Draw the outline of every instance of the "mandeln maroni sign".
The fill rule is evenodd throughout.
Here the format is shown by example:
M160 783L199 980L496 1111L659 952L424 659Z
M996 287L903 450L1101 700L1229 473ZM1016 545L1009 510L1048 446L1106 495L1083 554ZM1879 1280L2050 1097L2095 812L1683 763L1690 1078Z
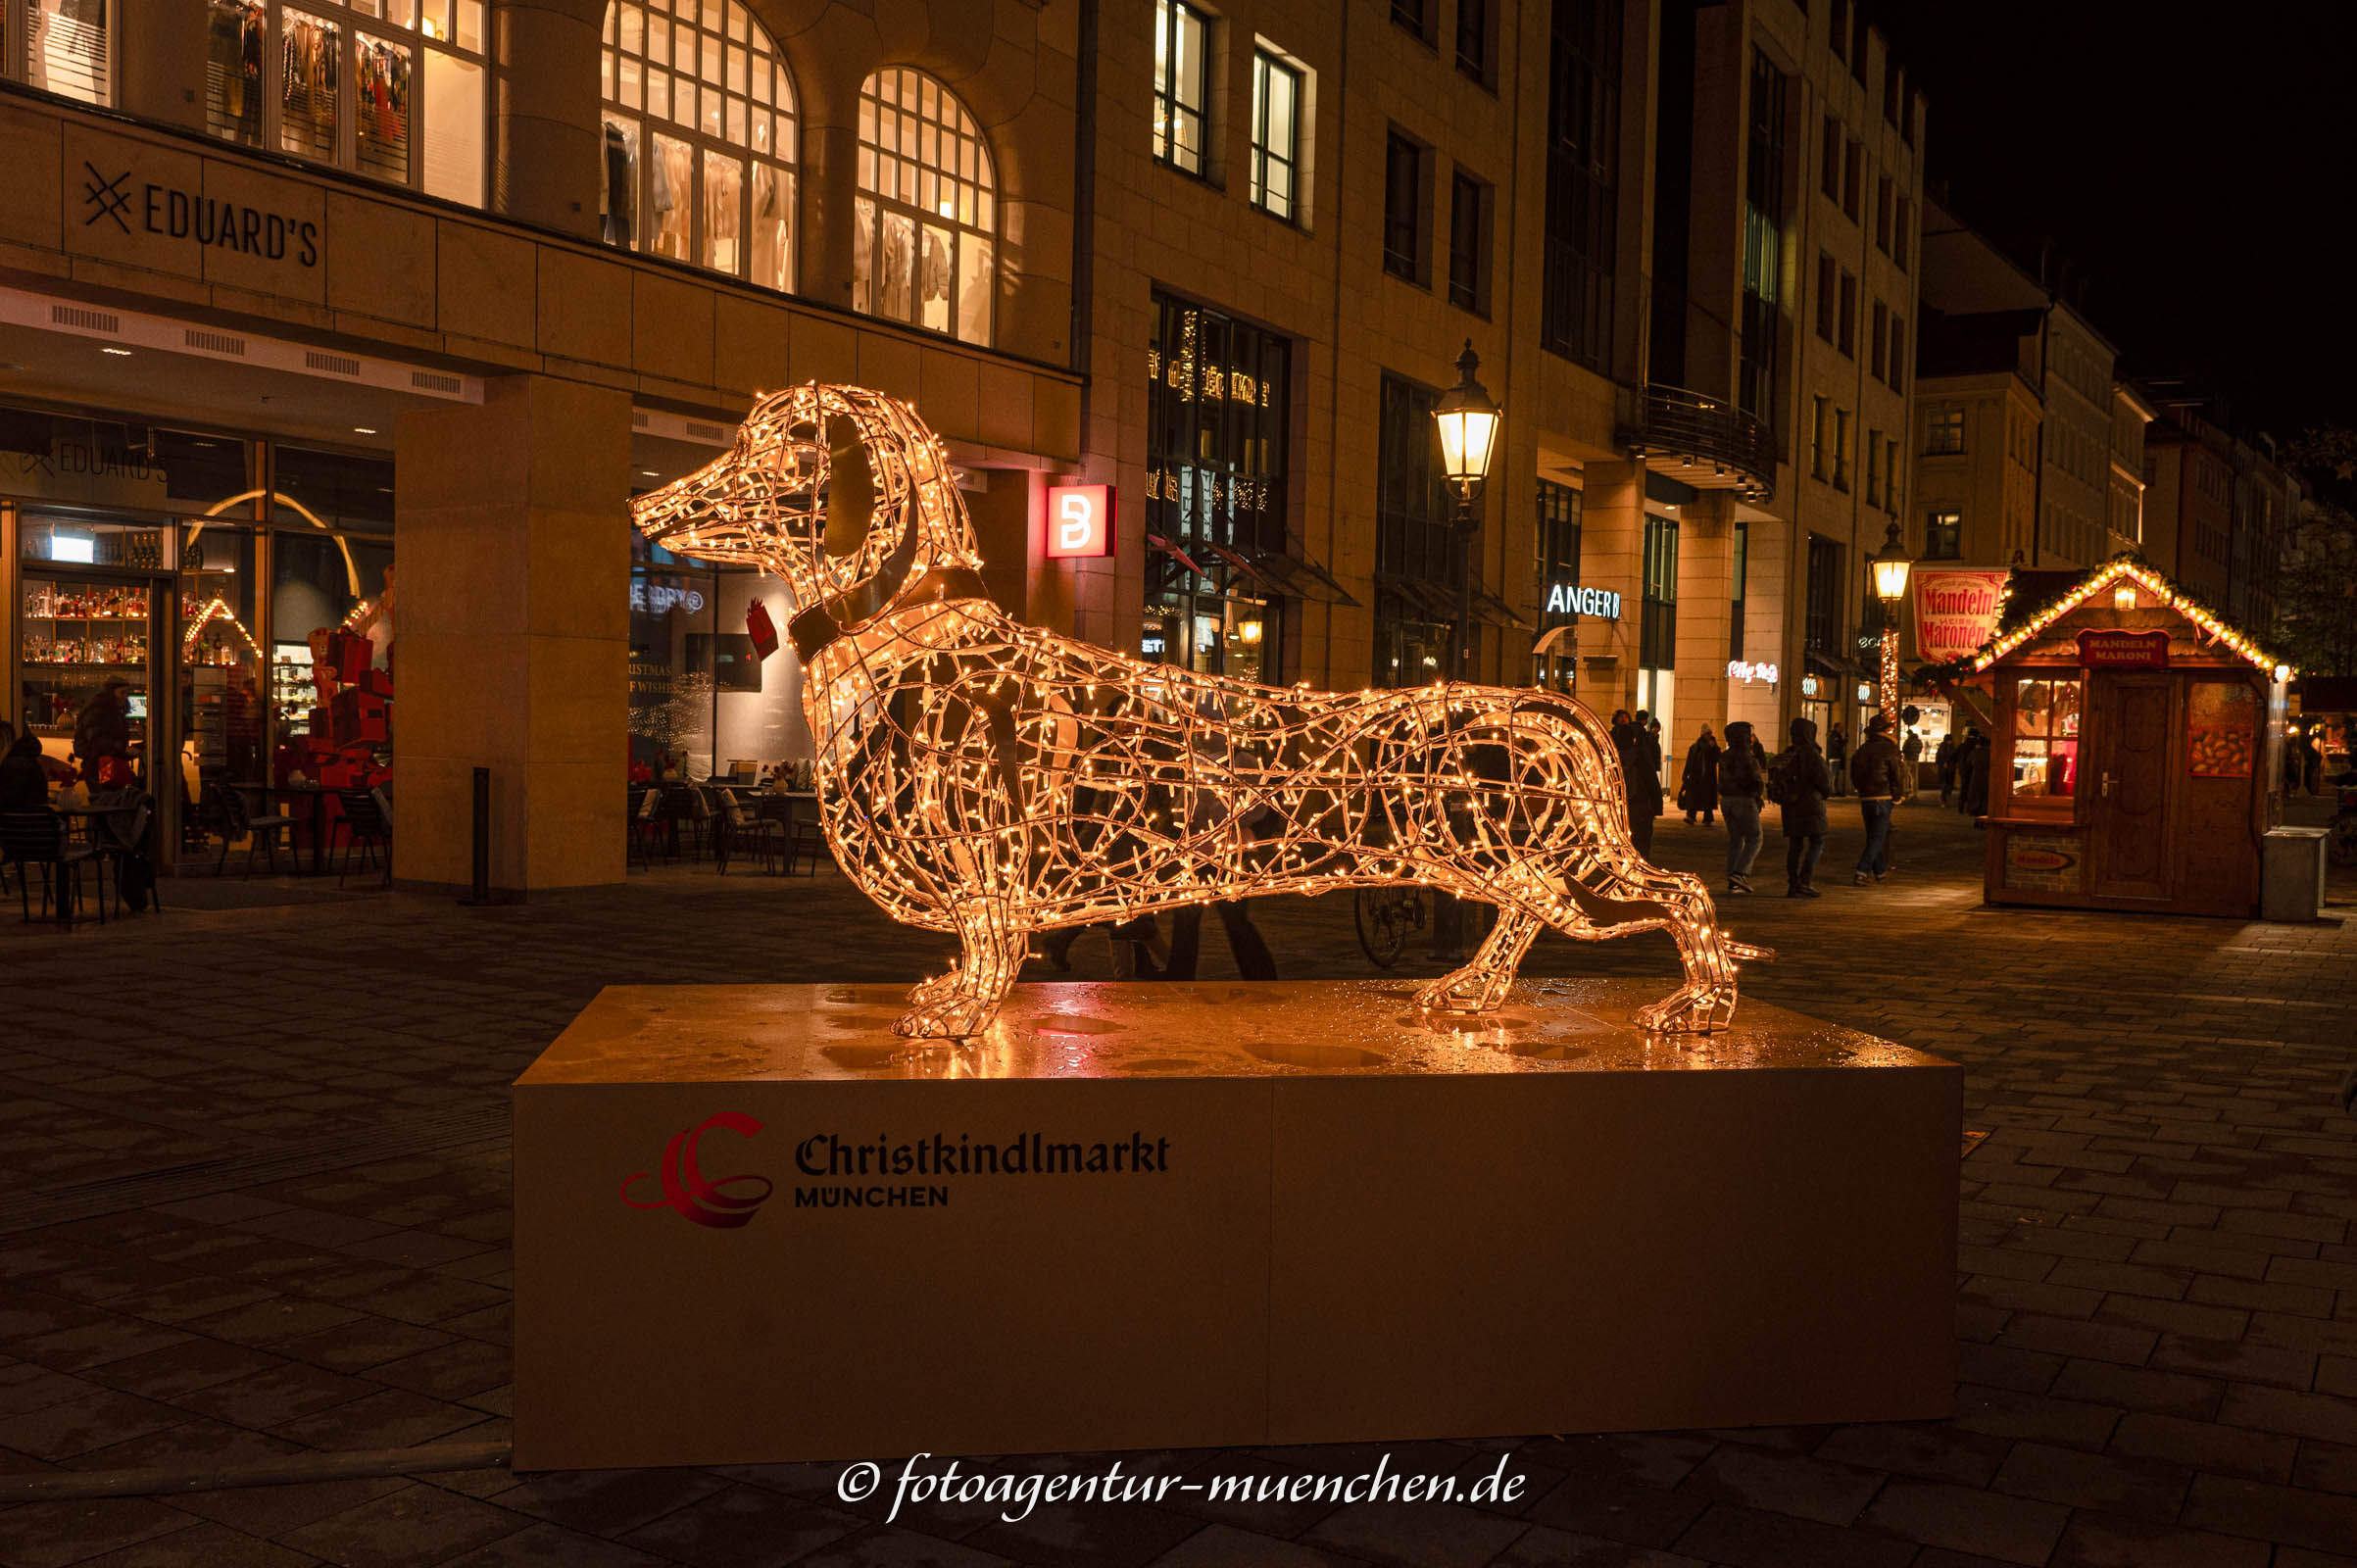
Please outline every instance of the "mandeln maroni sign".
M2003 569L1940 568L1917 565L1912 574L1915 603L1917 655L1925 662L1943 662L1977 652L1994 633L2008 572Z

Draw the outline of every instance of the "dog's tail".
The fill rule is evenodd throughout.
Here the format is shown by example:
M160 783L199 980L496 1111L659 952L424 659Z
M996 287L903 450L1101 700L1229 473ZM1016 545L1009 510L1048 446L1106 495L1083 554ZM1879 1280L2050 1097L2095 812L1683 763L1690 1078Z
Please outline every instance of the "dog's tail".
M1726 950L1730 956L1740 961L1774 961L1776 956L1774 950L1737 941L1725 934L1722 929L1722 937Z

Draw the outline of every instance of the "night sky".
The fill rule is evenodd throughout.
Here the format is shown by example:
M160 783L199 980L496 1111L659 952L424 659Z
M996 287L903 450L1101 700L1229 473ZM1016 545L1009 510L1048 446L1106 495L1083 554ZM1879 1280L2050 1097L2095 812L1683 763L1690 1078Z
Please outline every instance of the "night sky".
M2088 318L2120 348L2122 368L2132 375L2189 377L2228 398L2236 424L2288 436L2317 423L2357 424L2357 251L2348 238L2357 192L2357 111L2347 95L2357 49L2357 8L2309 0L2254 0L2211 6L2097 4L2087 0L1941 0L1882 7L1876 16L1929 98L1930 178L1959 218L2034 265L2042 238L2069 257Z

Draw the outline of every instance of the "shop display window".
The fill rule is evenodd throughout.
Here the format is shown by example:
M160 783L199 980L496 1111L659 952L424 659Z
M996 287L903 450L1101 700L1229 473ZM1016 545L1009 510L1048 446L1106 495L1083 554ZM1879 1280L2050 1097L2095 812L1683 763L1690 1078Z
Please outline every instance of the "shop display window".
M2012 797L2015 810L2071 815L2077 784L2082 687L2076 675L2067 678L2018 677L2015 694L2012 779Z
M795 96L785 65L760 24L735 0L699 4L697 0L614 1L605 12L600 62L604 162L600 210L606 243L688 262L782 291L793 287Z
M103 107L112 103L115 0L0 0L0 69L33 88Z
M298 6L277 0L207 0L205 129L218 138L246 146L268 146L472 207L485 201L487 116L484 0L306 0Z
M995 179L989 149L969 112L951 89L919 71L895 67L870 74L862 88L859 108L858 197L855 212L854 309L987 346L993 339Z

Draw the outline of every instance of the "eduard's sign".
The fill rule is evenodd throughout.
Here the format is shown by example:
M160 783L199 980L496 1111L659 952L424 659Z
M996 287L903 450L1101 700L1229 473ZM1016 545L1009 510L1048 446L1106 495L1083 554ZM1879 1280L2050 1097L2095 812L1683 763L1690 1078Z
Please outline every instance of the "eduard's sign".
M83 226L111 225L126 236L136 227L146 233L272 261L290 260L307 269L319 265L319 222L301 216L267 211L150 180L137 180L129 168L111 175L86 159L82 164Z

